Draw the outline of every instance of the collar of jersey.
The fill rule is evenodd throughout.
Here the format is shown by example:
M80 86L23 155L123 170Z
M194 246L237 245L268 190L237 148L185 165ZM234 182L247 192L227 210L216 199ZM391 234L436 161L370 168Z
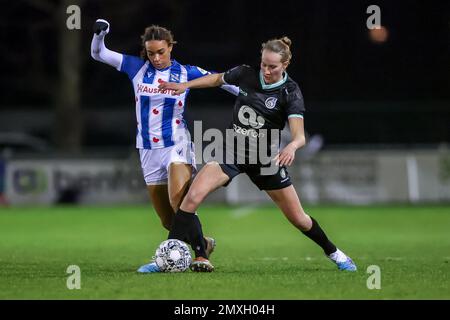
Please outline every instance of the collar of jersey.
M151 65L151 64L149 61L150 65L156 70L162 72L167 70L174 66L175 64L179 64L178 63L177 61L173 59L172 61L171 59L171 65L167 67L162 69L158 69L152 66L154 65Z
M264 80L262 72L260 70L259 75L261 85L264 90L268 90L273 89L285 83L287 80L288 75L287 72L284 72L284 78L279 81L275 83L267 85Z

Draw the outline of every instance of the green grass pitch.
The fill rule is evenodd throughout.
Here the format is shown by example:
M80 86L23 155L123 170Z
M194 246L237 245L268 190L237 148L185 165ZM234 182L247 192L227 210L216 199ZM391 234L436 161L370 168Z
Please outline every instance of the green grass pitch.
M310 206L305 209L317 219L335 244L354 259L360 269L355 273L340 272L323 254L321 249L290 225L278 210L272 206L258 207L203 206L199 211L205 233L216 238L217 246L211 260L217 269L212 273L145 274L137 274L135 270L152 256L156 247L167 236L151 206L94 207L0 208L0 299L233 299L270 299L279 300L302 299L450 299L450 206ZM81 271L81 289L69 290L66 285L68 265L78 265ZM367 281L370 276L366 268L371 265L378 265L381 271L381 289L367 289Z

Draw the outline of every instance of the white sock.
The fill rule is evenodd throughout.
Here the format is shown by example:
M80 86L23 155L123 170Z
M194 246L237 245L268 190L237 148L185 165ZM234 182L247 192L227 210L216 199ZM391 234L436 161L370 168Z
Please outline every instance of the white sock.
M347 257L343 252L338 249L333 253L329 255L329 258L334 261L337 262L345 262L347 258Z

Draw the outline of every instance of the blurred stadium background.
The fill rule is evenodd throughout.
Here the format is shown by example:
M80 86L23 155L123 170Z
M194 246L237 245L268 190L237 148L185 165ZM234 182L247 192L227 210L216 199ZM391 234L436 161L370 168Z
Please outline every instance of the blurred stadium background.
M92 23L100 16L111 21L111 31L106 40L108 47L119 52L138 55L140 48L140 36L147 25L155 23L170 28L178 42L172 56L179 61L212 70L223 71L239 64L258 65L260 45L265 39L287 35L293 40L293 62L287 71L300 85L304 95L307 111L305 122L309 142L290 171L304 201L315 203L441 202L450 200L450 100L449 3L441 0L428 4L420 1L399 2L379 1L384 36L373 37L366 26L368 1L349 3L286 1L270 10L270 3L235 1L207 3L203 1L133 1L124 6L121 1L15 1L1 10L1 54L0 151L0 188L3 203L11 205L64 202L89 203L134 203L147 201L134 147L135 118L132 89L126 76L92 59L89 53ZM192 91L186 116L191 128L193 120L202 121L203 129L212 128L224 129L228 124L233 97L219 90ZM265 195L250 188L247 178L240 178L232 187L216 192L209 201L240 203L266 200ZM81 9L81 30L68 30L65 26L67 6L77 3Z
M43 272L43 279L56 269L51 263L60 252L75 243L80 261L91 261L92 271L106 264L108 254L127 272L148 258L141 241L150 241L145 250L151 250L165 235L155 216L151 214L135 148L135 116L133 92L127 76L90 58L92 25L96 18L106 18L112 25L106 40L107 47L118 52L139 55L140 36L147 25L158 24L172 30L177 41L172 56L176 61L222 72L239 64L259 65L260 43L270 38L286 35L292 39L293 60L287 72L301 86L307 110L305 120L308 142L289 171L304 205L317 207L317 213L363 263L386 261L384 257L399 255L419 256L410 243L419 248L423 258L433 254L433 259L426 261L429 279L437 284L435 294L426 295L429 283L419 284L413 291L406 285L398 291L394 287L385 297L448 297L448 265L441 265L438 273L431 272L434 266L448 259L449 239L444 227L449 225L450 179L450 5L449 1L281 1L202 1L196 0L144 1L18 0L3 5L0 11L0 87L0 216L3 220L0 262L7 289L1 297L24 297L14 278L14 270L27 270L29 259L35 263L30 270ZM192 131L194 121L202 121L203 128L227 128L233 99L228 93L212 90L192 90L186 115ZM252 186L246 177L240 177L228 187L218 190L208 198L208 211L227 212L228 208L237 216L252 210L248 205L269 203L267 197ZM380 6L382 31L371 31L366 28L367 7L373 4ZM68 30L66 7L75 4L81 7L81 30ZM205 214L205 220L213 231L232 232L235 225ZM324 288L322 297L380 297L355 291L349 286L348 295ZM413 282L406 272L412 261L404 261L398 272L407 284ZM32 297L55 297L49 291L43 296L36 290L46 283L37 282L27 295ZM379 256L364 256L366 247L375 243ZM280 241L271 244L282 256L290 254ZM91 292L87 297L136 297L132 295L114 295ZM425 242L408 241L425 230L429 235ZM245 251L258 253L260 235ZM222 239L224 251L233 252L232 239ZM125 204L124 210L93 209L97 215L86 214L93 207L115 208ZM166 278L162 282L163 297L171 297ZM365 212L377 214L387 225L369 215L358 220ZM414 212L416 225L405 223ZM129 227L119 242L114 239L123 232L122 227ZM126 249L126 245L137 233L139 238ZM233 264L221 257L219 262L233 268ZM64 212L57 204L73 204ZM89 239L83 248L76 238ZM105 260L97 245L103 241ZM421 277L421 263L413 277ZM143 226L131 228L131 219ZM68 266L62 257L56 266ZM240 296L224 294L218 297L235 298ZM296 298L280 291L280 297ZM188 292L179 297L196 297ZM48 261L47 269L38 266ZM262 297L248 293L247 298ZM132 260L133 266L122 264ZM45 235L40 228L49 228ZM111 228L115 216L117 225Z

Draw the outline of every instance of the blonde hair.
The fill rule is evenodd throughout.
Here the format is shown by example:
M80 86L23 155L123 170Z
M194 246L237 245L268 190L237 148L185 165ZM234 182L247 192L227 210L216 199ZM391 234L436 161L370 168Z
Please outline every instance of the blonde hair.
M283 63L288 62L289 64L292 57L292 56L290 48L292 41L286 36L283 37L278 39L272 39L268 41L263 43L262 45L261 54L264 50L268 50L281 55L281 62Z

